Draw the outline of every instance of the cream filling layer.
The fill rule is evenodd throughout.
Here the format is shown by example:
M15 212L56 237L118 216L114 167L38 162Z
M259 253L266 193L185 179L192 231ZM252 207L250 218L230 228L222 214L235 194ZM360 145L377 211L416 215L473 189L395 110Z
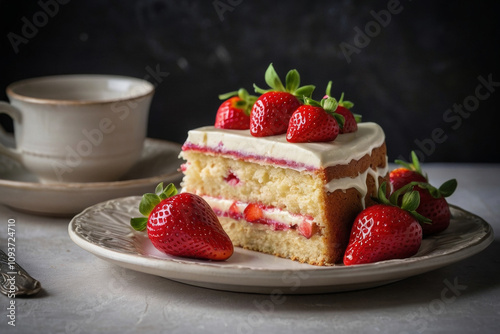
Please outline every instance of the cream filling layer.
M266 220L276 226L283 225L279 229L293 228L294 227L304 223L312 224L314 220L312 217L300 214L293 214L285 210L273 207L262 207L262 213L263 215L262 220ZM244 219L244 212L249 203L227 199L219 198L208 196L203 196L203 197L216 213L232 217L238 219Z
M361 195L362 206L365 208L365 198L368 192L367 181L367 175L371 175L374 179L377 190L379 186L378 178L385 176L389 169L387 162L385 167L376 170L369 168L364 173L359 173L357 177L353 178L348 177L334 180L325 185L326 191L331 192L338 190L346 191L348 189L354 188L358 190ZM299 227L306 225L312 226L315 222L313 217L301 214L294 214L282 209L271 207L262 207L262 211L263 215L262 219L267 221L276 229L285 229ZM249 203L239 201L232 199L227 199L203 195L203 197L218 215L227 216L237 219L244 219L244 212Z
M290 143L286 141L286 134L266 137L253 137L248 130L234 130L218 129L212 126L203 127L189 131L187 139L183 146L183 151L192 150L224 155L261 163L269 163L283 166L297 170L312 170L337 165L345 165L354 160L358 160L367 154L370 154L373 149L381 146L385 140L385 135L382 129L378 124L371 122L359 123L357 132L339 135L334 141L317 143Z

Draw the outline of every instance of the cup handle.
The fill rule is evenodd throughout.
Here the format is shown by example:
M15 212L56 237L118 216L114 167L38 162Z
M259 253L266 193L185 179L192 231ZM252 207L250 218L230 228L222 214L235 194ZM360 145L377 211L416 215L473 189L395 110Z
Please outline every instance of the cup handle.
M2 142L12 142L13 140L12 136L6 133L6 132L0 125L0 153L9 157L21 163L21 156L20 152L16 149L7 147L2 144ZM8 103L0 101L0 113L4 113L11 117L14 121L21 122L21 115L20 111Z

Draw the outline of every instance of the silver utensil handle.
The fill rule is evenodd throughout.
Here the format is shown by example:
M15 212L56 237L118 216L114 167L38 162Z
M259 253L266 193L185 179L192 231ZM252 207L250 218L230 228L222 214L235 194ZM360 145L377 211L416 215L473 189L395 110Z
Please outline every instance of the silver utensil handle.
M8 296L12 296L33 295L37 293L41 290L41 286L40 282L32 277L20 266L14 261L9 261L9 258L4 251L0 250L0 292Z

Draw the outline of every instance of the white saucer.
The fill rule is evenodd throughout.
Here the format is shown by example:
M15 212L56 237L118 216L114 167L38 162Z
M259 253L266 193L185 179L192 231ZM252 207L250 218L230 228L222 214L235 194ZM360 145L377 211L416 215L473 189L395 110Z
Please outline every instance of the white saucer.
M177 281L197 286L236 292L295 294L298 293L321 293L353 290L378 286L430 271L464 259L481 251L493 241L494 237L492 227L479 217L454 206L451 207L453 217L449 228L440 234L424 239L419 251L415 256L406 259L383 261L376 263L351 266L338 265L327 267L314 266L236 247L234 253L228 260L220 262L181 258L167 255L156 250L148 238L147 233L134 231L130 225L130 218L140 216L138 209L140 197L126 197L101 203L88 208L73 218L68 227L70 237L77 245L108 262L130 269L171 279Z
M153 192L155 187L159 182L170 183L178 183L183 175L178 170L182 161L178 157L181 148L180 144L166 141L148 138L145 142L143 153L140 160L121 180L112 182L79 183L57 184L43 184L37 181L36 177L16 162L4 156L0 156L0 203L17 210L40 215L59 216L72 216L86 208L92 205L109 199L142 194L148 192Z

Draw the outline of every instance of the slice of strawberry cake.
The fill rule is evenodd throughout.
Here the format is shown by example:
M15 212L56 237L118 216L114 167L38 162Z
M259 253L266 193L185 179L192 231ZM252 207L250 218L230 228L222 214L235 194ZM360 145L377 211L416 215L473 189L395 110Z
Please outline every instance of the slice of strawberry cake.
M349 239L351 227L357 214L374 203L371 197L375 196L382 181L388 181L388 168L384 133L381 127L375 123L367 122L357 124L349 110L353 104L341 98L339 102L329 96L330 85L325 96L319 103L309 98L315 86L298 87L298 74L294 69L287 74L287 86L282 85L271 65L266 73L266 81L272 88L267 91L256 89L262 95L257 99L251 96L253 107L249 116L246 104L238 101L250 100L245 90L235 92L232 106L224 105L224 114L229 116L222 121L218 114L216 125L190 130L187 139L182 148L181 157L186 160L182 167L183 174L182 191L201 195L214 210L234 245L315 265L331 265L341 262ZM238 129L231 129L232 119L238 119ZM242 118L247 117L247 129L241 129ZM285 105L294 105L294 110L281 110ZM291 95L284 99L282 92ZM290 103L295 98L299 103Z
M284 135L258 138L251 135L248 130L230 130L205 127L189 131L187 140L183 146L182 157L187 160L183 167L184 178L182 183L183 191L199 194L211 205L234 245L316 265L328 265L341 261L347 244L352 223L357 214L365 207L372 204L371 196L375 195L379 184L386 177L388 170L384 132L376 123L359 123L357 132L339 135L333 142L292 144L287 142Z

